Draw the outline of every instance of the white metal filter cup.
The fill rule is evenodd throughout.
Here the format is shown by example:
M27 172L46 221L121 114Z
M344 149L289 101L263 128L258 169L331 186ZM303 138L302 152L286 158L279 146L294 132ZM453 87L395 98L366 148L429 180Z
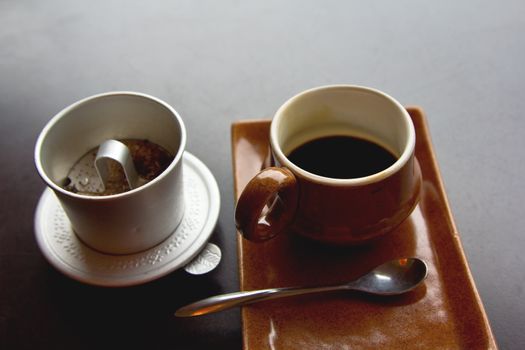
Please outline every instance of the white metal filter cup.
M186 131L182 120L176 111L163 101L147 95L133 92L110 92L89 97L75 103L61 111L48 122L38 138L35 149L35 162L39 174L57 196L77 235L84 243L99 251L112 254L128 254L138 252L152 247L166 239L180 222L184 214L182 160L186 142ZM60 187L71 168L84 154L98 146L107 139L146 139L161 146L174 155L174 159L167 169L154 179L146 184L127 192L106 196L91 196L72 193Z

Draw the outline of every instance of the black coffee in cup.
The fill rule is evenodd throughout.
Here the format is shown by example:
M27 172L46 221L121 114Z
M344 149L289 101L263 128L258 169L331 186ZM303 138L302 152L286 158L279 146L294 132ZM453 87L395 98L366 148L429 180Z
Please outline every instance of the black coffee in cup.
M302 169L314 174L330 178L345 179L364 177L377 173L391 166L398 159L392 153L374 142L365 139L352 136L328 136L309 141L292 150L287 157L290 161Z

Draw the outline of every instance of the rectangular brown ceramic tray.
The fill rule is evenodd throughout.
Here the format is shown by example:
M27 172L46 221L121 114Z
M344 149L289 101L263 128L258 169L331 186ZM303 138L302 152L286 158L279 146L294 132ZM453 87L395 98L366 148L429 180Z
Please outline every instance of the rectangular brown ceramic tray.
M393 258L416 256L426 260L429 267L429 275L424 285L403 296L385 298L368 296L352 292L300 296L264 302L243 307L242 313L244 349L367 349L384 348L405 349L409 348L428 349L495 349L496 345L485 313L468 267L446 197L423 112L418 108L407 108L415 125L417 138L416 153L423 173L423 186L420 202L409 218L394 232L374 243L366 246L350 248L324 246L300 238L284 235L263 244L255 244L238 237L241 290L301 285L333 284L353 279L380 263ZM268 140L270 120L236 122L232 126L232 144L235 194L237 198L249 180L258 172L271 164L271 158Z

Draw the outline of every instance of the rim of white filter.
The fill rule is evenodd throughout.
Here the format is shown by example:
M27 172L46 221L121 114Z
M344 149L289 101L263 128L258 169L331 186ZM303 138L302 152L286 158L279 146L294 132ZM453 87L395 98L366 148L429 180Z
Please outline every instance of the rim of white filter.
M167 103L157 98L147 94L130 91L115 91L97 94L87 97L72 104L57 113L45 126L42 130L36 142L34 156L35 164L40 176L46 183L50 187L54 190L68 196L85 200L94 201L104 201L118 198L131 196L140 191L144 190L160 181L175 167L182 161L186 143L186 131L184 123L179 114ZM98 98L112 96L120 96L126 96L141 97L157 103L166 108L180 125L181 134L179 147L170 165L157 177L143 185L125 192L111 195L95 196L85 195L71 192L66 190L57 184L46 174L40 157L43 143L48 133L65 115L87 103Z

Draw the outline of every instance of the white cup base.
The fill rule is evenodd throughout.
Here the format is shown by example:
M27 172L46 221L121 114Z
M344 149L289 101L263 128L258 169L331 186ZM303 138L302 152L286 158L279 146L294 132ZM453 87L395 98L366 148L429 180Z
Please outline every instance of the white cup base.
M38 244L42 252L51 265L66 275L81 282L95 285L117 287L141 284L161 277L184 266L194 258L204 246L213 232L218 218L220 206L220 196L218 186L213 175L203 162L186 151L183 158L185 211L182 221L172 234L160 244L142 252L126 255L114 255L101 253L88 247L76 236L66 215L53 191L49 187L44 191L38 204L35 216L35 232Z

